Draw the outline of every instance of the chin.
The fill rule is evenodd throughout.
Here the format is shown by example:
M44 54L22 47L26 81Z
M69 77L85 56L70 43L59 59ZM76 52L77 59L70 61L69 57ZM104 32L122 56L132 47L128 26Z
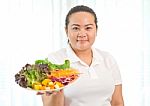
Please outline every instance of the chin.
M77 49L80 50L86 50L92 47L90 46L80 45L82 46L78 46Z

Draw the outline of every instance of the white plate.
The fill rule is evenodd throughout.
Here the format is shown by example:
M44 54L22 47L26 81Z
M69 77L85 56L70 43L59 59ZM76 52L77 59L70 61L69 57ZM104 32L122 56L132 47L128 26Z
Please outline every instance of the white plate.
M67 85L66 86L59 88L55 89L43 90L35 90L30 88L26 88L27 90L31 90L36 92L37 95L41 95L46 93L50 93L51 94L53 92L57 92L65 88Z
M79 75L77 78L70 82L66 85L62 87L53 89L41 90L37 90L27 87L29 88L24 88L28 90L34 91L38 94L36 95L41 95L46 93L47 92L48 93L57 92L61 90L66 88L67 87L71 86L74 82L75 81L79 79Z

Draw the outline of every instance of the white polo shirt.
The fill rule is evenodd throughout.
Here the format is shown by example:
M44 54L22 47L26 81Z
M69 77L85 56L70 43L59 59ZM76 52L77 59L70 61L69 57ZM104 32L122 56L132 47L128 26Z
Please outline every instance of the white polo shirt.
M56 52L49 55L49 59L51 62L60 64L64 63L65 58L66 59L69 59L71 63L71 67L78 69L82 73L80 76L78 80L73 83L69 86L64 89L65 101L65 106L111 106L110 102L111 100L112 95L114 91L115 85L121 84L121 78L119 70L117 65L114 59L109 53L93 48L92 49L93 54L93 58L91 66L89 66L86 64L76 56L72 49L68 46L68 48L64 48Z

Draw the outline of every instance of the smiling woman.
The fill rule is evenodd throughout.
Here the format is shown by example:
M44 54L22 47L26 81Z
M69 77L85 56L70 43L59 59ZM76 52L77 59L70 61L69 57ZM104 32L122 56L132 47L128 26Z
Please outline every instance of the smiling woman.
M78 5L74 7L68 12L68 13L66 17L66 33L69 40L68 48L64 48L50 54L49 59L54 62L59 63L66 58L70 60L71 62L71 66L79 70L80 73L84 73L80 77L77 82L72 84L73 85L67 88L66 88L59 92L55 92L48 96L44 95L42 97L43 102L44 106L52 105L59 106L92 106L90 105L99 106L124 106L124 103L122 95L122 85L120 73L118 66L114 59L109 53L105 52L93 47L93 43L95 42L95 39L97 31L97 17L95 13L92 9L87 6L82 5Z

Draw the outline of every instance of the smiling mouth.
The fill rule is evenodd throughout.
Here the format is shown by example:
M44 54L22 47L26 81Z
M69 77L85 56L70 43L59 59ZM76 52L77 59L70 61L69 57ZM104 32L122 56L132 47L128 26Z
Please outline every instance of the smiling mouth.
M84 42L89 40L76 40L79 42Z
M88 39L77 39L77 41L88 41Z

